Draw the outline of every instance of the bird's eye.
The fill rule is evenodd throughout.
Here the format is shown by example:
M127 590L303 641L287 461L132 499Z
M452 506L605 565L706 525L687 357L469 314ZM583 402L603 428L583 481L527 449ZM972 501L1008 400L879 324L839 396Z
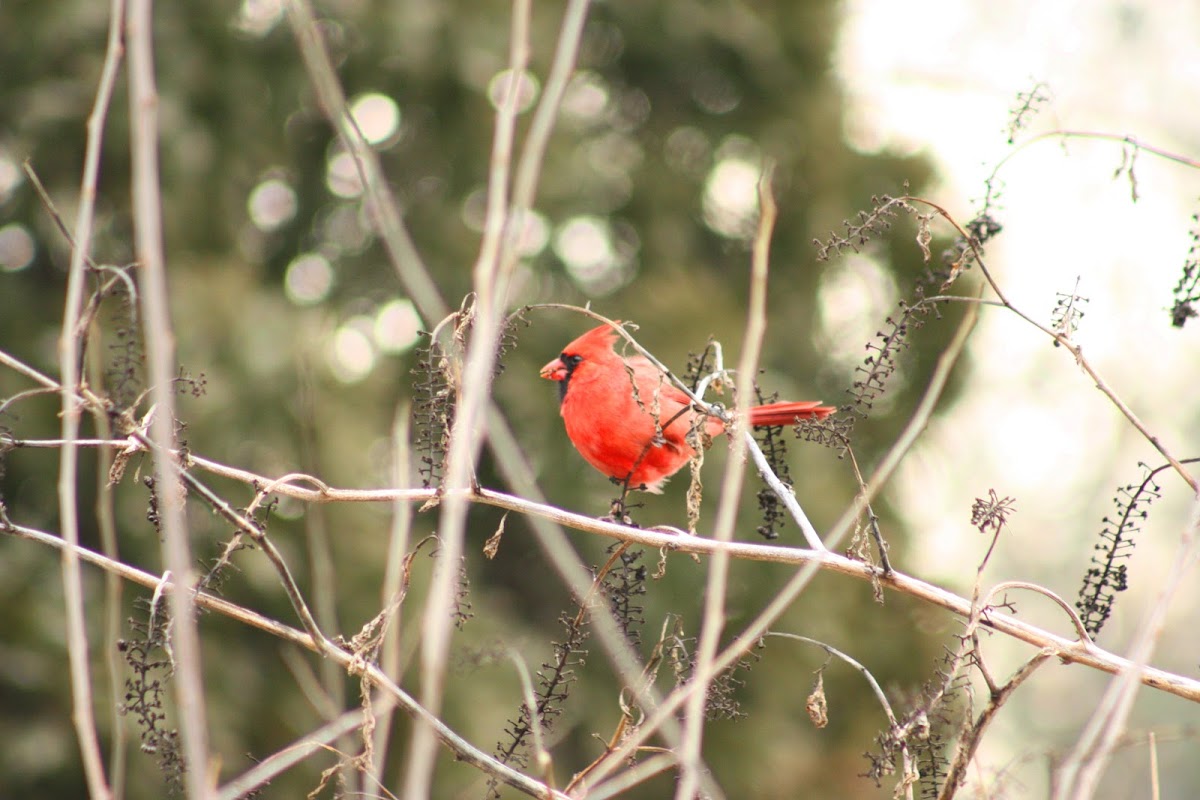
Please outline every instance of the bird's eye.
M583 360L581 355L570 355L563 353L559 356L562 361L568 368L572 368L578 365Z

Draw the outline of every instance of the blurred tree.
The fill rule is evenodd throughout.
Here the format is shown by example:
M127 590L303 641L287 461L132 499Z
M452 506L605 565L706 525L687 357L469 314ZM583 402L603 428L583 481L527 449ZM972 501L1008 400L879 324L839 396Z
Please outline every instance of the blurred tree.
M854 375L821 369L818 299L824 272L809 244L878 194L922 185L929 173L922 160L853 151L842 136L843 99L831 62L840 5L832 0L741 2L660 1L599 3L592 9L579 62L549 152L512 303L591 302L605 314L639 323L639 339L675 368L714 335L736 361L746 301L754 183L764 156L775 160L781 216L774 241L764 388L837 402ZM366 219L354 168L318 111L280 2L245 0L155 6L166 241L180 364L204 383L205 395L181 402L186 442L196 453L273 476L302 468L340 486L382 485L388 481L388 434L395 408L410 400L416 331L437 323L416 317ZM467 292L480 229L494 107L487 100L507 59L509 10L504 3L331 1L322 5L323 26L360 126L379 150L417 245L451 306ZM61 0L53 4L6 4L0 12L0 209L3 225L29 237L33 256L0 272L0 347L55 375L55 351L69 250L19 169L28 158L70 225L76 205L86 123L102 63L107 11L103 4ZM821 654L773 641L739 693L747 718L710 727L704 752L730 797L874 797L886 792L855 776L882 716L855 673L833 668L826 677L833 723L818 733L802 717L807 686L795 676L824 662ZM0 539L0 737L19 744L0 750L6 796L79 797L84 792L69 711L57 557L24 542ZM570 601L515 518L494 562L475 551L500 515L473 510L469 573L478 616L460 636L447 694L449 721L481 746L499 738L519 694L499 642L519 642L531 665L549 657L558 614ZM203 620L213 743L228 777L313 727L328 709L317 695L300 700L288 670L316 668L314 658L283 659L271 640L220 618ZM328 630L351 635L375 612L390 508L281 506L269 527L310 593L335 581L321 620ZM601 514L614 490L574 453L561 429L553 393L535 371L589 323L560 313L535 312L495 389L555 504ZM821 578L780 624L850 651L887 685L913 689L929 674L937 645L919 632L905 602L878 609L863 585ZM132 260L127 100L121 80L106 130L94 256L105 264ZM616 693L595 656L558 727L554 752L561 773L589 762L617 716ZM3 500L16 520L55 531L56 457L23 451L4 456ZM854 493L850 472L829 451L793 444L793 476L818 528L829 523ZM649 632L673 611L694 636L704 569L677 558L644 600ZM158 573L157 544L144 516L147 493L131 476L117 497L121 557ZM230 598L290 621L293 615L272 573L250 552L224 589ZM756 613L789 575L767 564L734 564L730 630ZM13 404L0 423L24 437L56 435L57 400L42 398ZM534 92L546 74L561 14L558 4L537 3L532 30ZM905 294L921 269L917 249L878 240L868 250ZM94 357L107 368L122 367L124 311L112 299L104 305ZM130 750L127 797L160 797L162 782L150 757ZM682 524L685 479L635 513L640 521ZM193 508L193 548L209 561L229 534L215 518ZM276 778L265 796L294 797L316 785L318 765ZM918 350L893 403L908 408L936 351ZM900 423L871 420L859 458L870 464ZM444 797L478 784L478 776L446 758ZM355 684L325 675L332 708L355 703ZM29 388L25 380L0 371L0 398ZM629 796L662 797L671 783L664 777ZM604 545L579 536L577 546L598 564ZM749 501L738 535L750 539L757 523ZM246 503L246 487L214 484L235 502ZM100 546L95 523L85 514L84 545ZM86 454L83 486L95 486L96 457ZM724 453L713 448L707 474L718 476ZM479 477L485 485L502 485L485 460ZM401 721L392 749L402 755L408 726ZM417 517L418 533L432 531L436 517ZM92 651L100 676L108 653ZM99 714L107 743L112 718Z

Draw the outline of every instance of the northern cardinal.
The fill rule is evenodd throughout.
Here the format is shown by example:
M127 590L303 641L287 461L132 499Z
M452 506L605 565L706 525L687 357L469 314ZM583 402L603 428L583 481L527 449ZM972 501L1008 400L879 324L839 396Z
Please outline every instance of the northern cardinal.
M673 385L648 359L639 355L624 357L613 351L617 333L606 324L586 332L565 347L560 356L541 368L540 377L559 382L560 408L568 437L587 462L603 473L628 488L661 494L663 484L695 454L686 439L698 413L692 409L690 397ZM750 408L749 421L755 427L789 425L800 419L823 419L837 409L821 405L819 401L773 403ZM703 430L710 438L725 431L724 422L708 415L703 423Z

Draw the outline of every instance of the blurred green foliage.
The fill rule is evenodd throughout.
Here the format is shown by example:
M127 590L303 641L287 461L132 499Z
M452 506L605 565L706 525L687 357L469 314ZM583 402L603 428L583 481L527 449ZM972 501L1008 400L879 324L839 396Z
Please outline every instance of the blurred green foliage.
M817 264L811 243L880 194L928 180L922 160L853 150L842 135L843 97L830 63L840 14L834 0L740 3L663 0L599 3L591 10L576 77L547 155L537 206L540 218L511 303L589 302L609 316L639 323L639 340L676 368L715 335L736 362L747 298L748 242L713 227L723 187L711 181L721 163L775 159L780 217L774 241L764 389L839 403L854 374L823 365L816 303L826 264ZM386 304L404 299L402 289L354 196L334 192L338 146L317 108L286 20L269 0L155 5L166 243L179 364L204 380L204 396L181 395L182 434L195 454L272 476L303 469L345 488L386 485L392 417L411 400L412 341L387 349L371 338ZM452 307L468 292L493 122L487 86L507 61L509 10L505 3L335 0L319 10L348 98L379 92L399 108L399 126L380 143L384 166L418 247ZM24 268L0 273L0 348L53 375L69 249L19 170L28 158L70 225L77 205L85 129L104 54L107 5L63 0L4 5L0 19L0 222L28 232L37 250ZM883 716L858 675L834 664L825 675L833 723L816 732L804 716L805 695L824 654L773 640L739 691L745 719L710 724L704 754L730 797L887 797L859 775ZM57 555L29 543L2 538L0 552L0 740L0 795L73 798L85 795L71 720ZM468 571L476 616L456 638L445 718L469 739L488 750L518 706L518 683L502 647L515 645L533 667L548 658L568 596L515 516L493 562L478 552L500 515L482 507L471 512ZM355 705L356 683L325 673L328 701L297 689L294 670L323 674L318 660L213 614L202 618L210 727L222 778L229 778L318 725L328 708ZM316 590L314 563L330 570L336 590L322 607L325 629L350 636L377 611L391 508L281 504L268 527L308 593ZM537 380L537 369L590 322L558 312L535 312L494 389L554 504L587 513L604 514L614 489L575 454L561 429L553 387ZM931 672L939 645L921 611L893 598L879 608L866 585L821 576L778 626L848 650L896 692L914 690ZM617 692L598 649L590 658L551 739L560 781L595 757L617 718ZM127 98L122 77L106 126L94 255L103 264L132 260ZM19 450L4 455L3 499L14 521L56 531L56 452ZM849 468L828 450L793 443L791 468L802 500L819 529L831 523L855 491ZM649 641L670 611L695 636L704 568L675 556L644 598ZM120 556L155 573L161 571L155 533L145 520L147 495L133 463L116 495ZM858 456L869 466L896 433L937 350L917 346L890 401L897 412L859 426ZM262 555L248 550L222 589L229 598L294 624L292 610ZM728 631L749 621L791 574L778 565L734 563ZM99 575L87 572L99 717L107 752L113 736ZM23 439L57 435L57 399L44 396L12 404L0 423ZM918 249L900 235L868 246L904 295L921 269ZM130 736L126 797L159 797L164 785L152 758L138 752L133 722L123 719ZM532 73L544 81L557 35L561 4L535 3ZM94 377L119 363L120 304L110 300L99 314L103 335L93 340ZM210 561L231 532L195 503L190 516L193 552ZM635 513L642 524L683 524L683 477ZM483 797L480 776L444 757L437 796ZM275 779L264 797L297 797L315 786L326 756ZM95 548L96 454L87 452L81 477L84 545ZM418 646L414 626L430 561L420 555L401 627L407 655ZM581 261L566 232L592 234L613 256ZM298 258L319 255L311 297L297 298ZM394 788L409 729L398 721L387 775ZM250 501L249 487L205 478L236 506ZM601 563L605 543L572 534L586 561ZM0 398L31 388L26 380L3 370ZM673 785L663 776L628 796L661 798ZM738 537L754 538L755 504L747 500ZM706 468L714 487L725 455L716 446ZM503 489L485 453L479 480ZM883 507L885 529L898 549L905 539ZM419 536L435 530L434 511L415 518ZM950 334L943 322L923 332L931 344ZM130 614L141 589L126 589L123 616ZM253 219L255 191L273 180L269 191Z

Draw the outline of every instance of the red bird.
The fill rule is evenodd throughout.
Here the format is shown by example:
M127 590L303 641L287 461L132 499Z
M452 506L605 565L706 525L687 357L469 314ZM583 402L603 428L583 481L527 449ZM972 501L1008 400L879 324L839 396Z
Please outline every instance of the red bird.
M695 453L686 440L698 412L692 410L690 398L670 382L649 360L639 354L625 358L613 351L617 333L606 324L585 333L565 347L560 356L541 368L541 377L559 382L561 412L568 437L586 460L599 471L629 488L659 493L667 479L682 468ZM750 408L750 424L756 427L787 425L801 419L822 419L836 411L815 401L774 403ZM717 436L725 430L724 422L709 415L702 425L707 436Z

